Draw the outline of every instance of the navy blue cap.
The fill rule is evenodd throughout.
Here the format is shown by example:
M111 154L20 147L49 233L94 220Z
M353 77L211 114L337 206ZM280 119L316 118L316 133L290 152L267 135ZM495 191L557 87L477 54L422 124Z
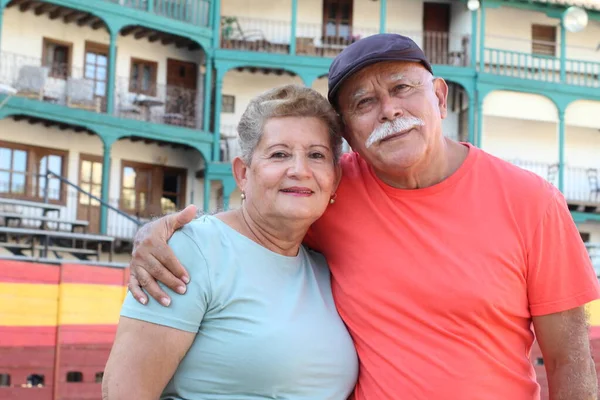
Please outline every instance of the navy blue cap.
M359 40L346 47L333 61L330 67L328 77L328 99L330 103L335 105L335 100L337 92L344 81L359 70L369 65L384 61L409 61L422 63L424 67L433 74L432 68L422 49L410 38L402 35L385 33L373 35Z

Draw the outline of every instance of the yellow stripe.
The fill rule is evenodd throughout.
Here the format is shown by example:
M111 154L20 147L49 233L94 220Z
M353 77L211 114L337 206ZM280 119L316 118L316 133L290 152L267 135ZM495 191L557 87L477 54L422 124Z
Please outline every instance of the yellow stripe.
M590 317L590 325L593 326L600 326L600 300L596 300L589 303L587 305L587 309L589 313Z
M57 285L41 284L4 283L0 282L0 326L55 326L57 319L57 311L58 289Z
M60 285L60 316L59 323L64 325L71 324L79 325L82 324L117 324L123 300L123 287L119 286L90 284L65 283Z

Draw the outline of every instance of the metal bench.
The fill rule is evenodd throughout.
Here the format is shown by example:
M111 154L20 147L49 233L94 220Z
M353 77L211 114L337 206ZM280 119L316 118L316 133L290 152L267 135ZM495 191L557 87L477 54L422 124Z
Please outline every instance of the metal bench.
M44 216L33 216L25 215L18 213L0 212L0 218L4 218L6 222L5 226L9 226L9 221L14 220L19 222L17 227L21 227L22 220L31 220L38 221L42 222L42 228L47 225L43 224L49 222L57 224L57 231L61 224L67 225L71 225L73 233L76 228L83 228L83 232L84 234L90 222L83 220L66 220L59 218L55 218Z
M39 250L40 257L47 257L48 251L54 252L57 257L60 257L58 253L69 253L78 258L87 259L87 255L95 255L99 261L102 243L106 243L110 244L109 259L111 263L114 250L114 238L109 236L66 232L36 229L5 227L0 227L0 233L22 237L31 237L30 243L18 243L4 242L0 243L0 247L5 248L16 255L23 255L22 250L31 250L31 257L34 257L36 250ZM51 239L66 239L71 240L72 246L63 246L51 243ZM91 250L86 248L87 242L97 242L97 250ZM76 241L82 241L83 248L76 247ZM36 238L40 240L40 244L36 246Z
M0 204L4 204L11 205L27 207L32 208L36 208L41 209L45 211L55 211L60 212L61 206L55 204L39 202L24 200L5 198L0 197Z

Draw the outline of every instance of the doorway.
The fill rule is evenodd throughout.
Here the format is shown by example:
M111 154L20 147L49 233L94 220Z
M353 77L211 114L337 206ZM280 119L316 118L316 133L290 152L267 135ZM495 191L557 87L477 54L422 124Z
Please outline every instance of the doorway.
M103 166L102 157L90 155L80 154L79 182L79 186L85 191L101 199L102 175L102 168ZM79 192L78 196L77 219L89 221L88 230L89 233L98 233L100 226L100 202L83 193Z
M189 62L172 59L167 59L167 91L166 108L165 123L190 127L195 127L196 123L196 100L198 77L198 65L193 62Z
M94 88L94 98L101 98L101 107L102 111L106 111L106 97L108 74L108 61L109 47L103 44L86 41L85 44L85 49L84 70L86 79L93 82Z
M427 2L423 4L423 49L426 56L432 64L445 64L448 58L450 22L450 4L446 3L431 3Z

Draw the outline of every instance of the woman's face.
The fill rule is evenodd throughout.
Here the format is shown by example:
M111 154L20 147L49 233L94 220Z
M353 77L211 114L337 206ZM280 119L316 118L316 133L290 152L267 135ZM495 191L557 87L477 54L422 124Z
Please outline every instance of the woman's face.
M285 117L269 119L264 127L263 134L254 152L250 167L244 166L239 183L246 196L246 208L255 210L263 218L282 218L290 220L304 220L310 224L322 215L337 187L339 172L334 164L333 151L330 142L328 128L325 122L313 117Z

